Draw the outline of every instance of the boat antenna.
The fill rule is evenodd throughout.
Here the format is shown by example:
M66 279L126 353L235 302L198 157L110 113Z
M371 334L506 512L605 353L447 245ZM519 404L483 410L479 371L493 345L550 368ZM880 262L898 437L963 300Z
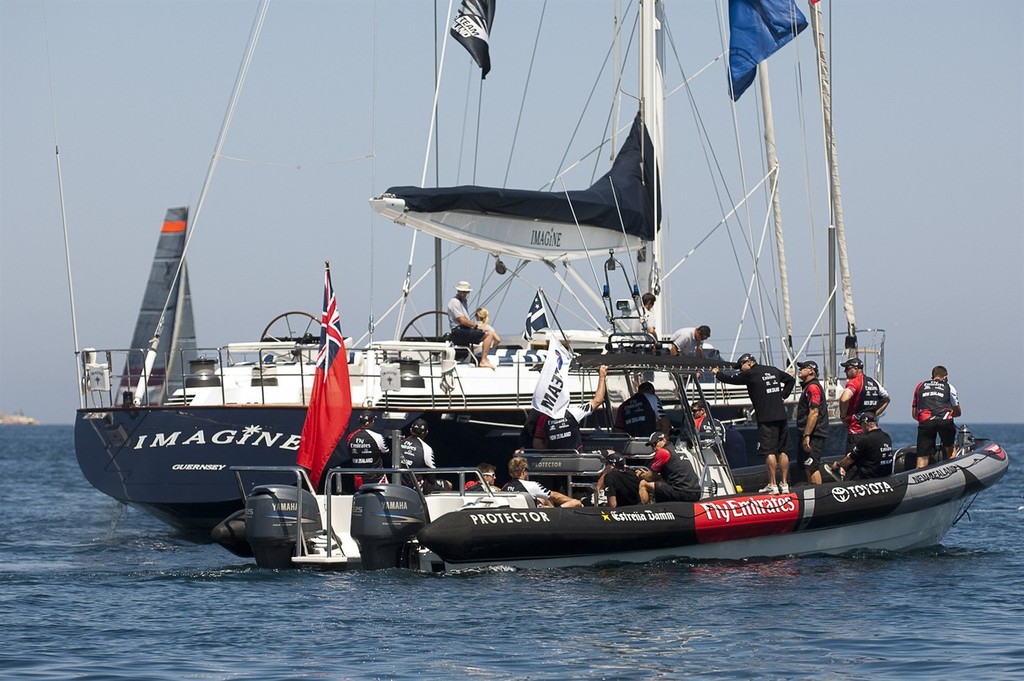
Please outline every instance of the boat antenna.
M69 235L62 179L62 174L58 138L59 140L52 68L50 56L46 7L44 2L43 7L43 18L44 38L46 46L47 66L50 94L52 122L54 137L56 171L62 230L63 235L71 319L73 342L75 353L79 352L76 310L73 286L72 266L69 243ZM81 387L79 392L80 408L85 408L85 394L83 377L80 371L81 367L76 367L76 375Z
M207 195L216 169L222 154L223 148L238 102L269 7L269 0L261 0L252 28L221 128L195 210L173 281L178 283L186 258L186 254ZM139 404L146 389L147 378L154 364L165 321L167 307L170 303L171 294L177 288L172 285L167 296L145 359L145 365L141 373L135 393L135 403Z

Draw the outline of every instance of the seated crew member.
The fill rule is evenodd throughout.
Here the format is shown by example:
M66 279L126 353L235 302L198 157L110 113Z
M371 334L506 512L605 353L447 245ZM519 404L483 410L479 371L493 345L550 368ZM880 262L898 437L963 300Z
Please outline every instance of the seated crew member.
M492 464L485 462L478 464L477 468L483 481L495 491L497 491L496 482L496 467ZM485 485L481 484L480 480L474 478L466 481L464 488L466 492L486 492Z
M550 507L563 507L570 508L582 506L582 502L557 491L551 491L534 481L528 479L528 463L524 457L516 456L509 461L508 469L511 480L502 487L503 491L524 492L531 495L539 505Z
M411 468L436 468L433 448L422 439L429 433L427 423L422 419L417 419L410 425L410 434L402 440L400 453L402 467ZM451 489L451 484L447 481L428 474L422 476L421 488L424 494ZM416 488L415 480L412 476L403 475L403 484L410 487Z
M559 418L553 418L545 414L540 414L537 421L533 439L533 449L574 449L578 451L582 448L582 438L580 430L580 422L604 401L606 389L607 365L599 366L598 383L594 396L590 401L582 405L568 407L563 417Z
M694 419L694 423L697 431L700 448L710 448L714 446L717 439L721 441L724 448L726 439L726 431L723 425L709 414L703 404L699 402L694 402L691 407L691 411Z
M840 480L840 469L845 470L845 480L862 480L887 476L892 472L893 450L890 436L879 428L876 413L864 412L857 416L863 429L863 433L850 453L846 454L844 458L834 463L828 470L836 480Z
M635 394L621 403L617 410L614 425L614 430L626 433L633 437L643 437L655 430L670 431L670 423L665 413L661 400L656 394L653 384L646 380L638 386Z
M496 336L493 330L489 331L484 330L482 323L471 319L466 304L467 298L472 289L467 281L460 281L456 287L456 295L448 302L447 311L451 327L450 338L453 345L464 346L471 346L482 342L482 348L479 366L494 369L494 365L490 362L489 355L491 349L496 343Z
M483 307L478 307L474 314L475 319L481 324L480 329L486 333L490 333L494 335L494 344L496 345L501 343L501 339L489 322L490 317L487 308Z
M678 501L687 502L697 501L702 497L698 478L690 463L665 447L669 441L663 432L655 431L649 438L648 445L656 450L650 471L637 471L641 481L639 491L641 503Z
M608 505L612 508L623 506L637 505L641 503L639 493L640 481L636 472L628 468L622 454L614 453L607 457L605 468L598 480L597 485L598 492L604 490Z

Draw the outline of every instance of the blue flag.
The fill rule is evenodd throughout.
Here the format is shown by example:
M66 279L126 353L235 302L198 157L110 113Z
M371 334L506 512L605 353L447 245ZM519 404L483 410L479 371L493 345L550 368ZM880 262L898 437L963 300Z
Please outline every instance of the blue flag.
M807 26L807 21L793 0L729 0L730 40L729 56L731 77L731 96L735 102L751 84L756 74L757 64L771 56Z
M531 340L535 332L549 328L546 309L540 294L541 293L537 293L531 306L526 319L525 330L523 337L527 341Z

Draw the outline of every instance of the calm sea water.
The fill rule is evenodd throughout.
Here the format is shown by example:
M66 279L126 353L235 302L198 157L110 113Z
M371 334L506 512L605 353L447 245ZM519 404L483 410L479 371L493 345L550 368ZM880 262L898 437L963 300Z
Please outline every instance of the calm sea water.
M911 553L707 563L680 561L654 565L551 571L492 570L460 575L425 576L393 571L378 573L265 572L213 545L188 541L140 511L123 507L95 491L83 478L74 459L71 426L0 428L0 465L6 473L0 509L0 677L23 679L114 679L485 678L489 679L812 678L1022 678L1024 674L1024 426L973 426L975 435L1002 442L1013 460L1009 472L995 488L979 496L969 513L936 548ZM909 443L914 426L889 426L898 444Z

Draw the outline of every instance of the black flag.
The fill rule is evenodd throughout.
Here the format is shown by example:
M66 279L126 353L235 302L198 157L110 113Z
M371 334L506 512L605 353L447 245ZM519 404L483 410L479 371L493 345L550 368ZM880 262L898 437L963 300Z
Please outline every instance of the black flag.
M489 36L494 16L496 0L462 0L462 4L452 24L450 31L451 36L464 46L482 70L482 80L490 72L489 43Z

